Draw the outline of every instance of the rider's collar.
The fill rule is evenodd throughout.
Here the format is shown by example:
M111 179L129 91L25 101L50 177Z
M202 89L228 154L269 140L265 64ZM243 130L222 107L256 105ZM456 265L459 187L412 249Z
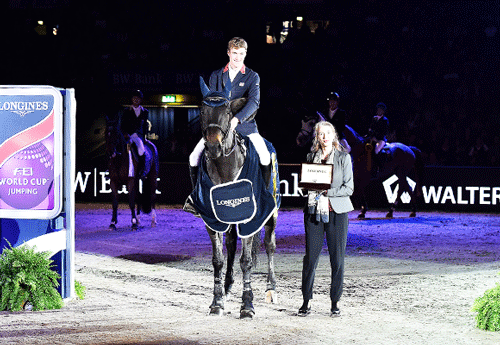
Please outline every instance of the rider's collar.
M241 73L244 74L245 74L246 68L244 64L243 64L241 69L240 70ZM225 67L223 71L223 73L227 72L229 69L229 62Z

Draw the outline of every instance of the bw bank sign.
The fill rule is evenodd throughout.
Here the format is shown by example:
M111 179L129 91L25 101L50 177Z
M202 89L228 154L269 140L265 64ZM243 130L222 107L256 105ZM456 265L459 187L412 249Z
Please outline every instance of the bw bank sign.
M419 208L431 210L496 212L500 210L500 168L446 167L426 167L424 173L421 202ZM160 175L157 193L157 202L169 204L182 204L192 189L187 170L187 163L160 164ZM111 191L108 172L97 168L77 171L74 187L77 200L88 199L110 202L110 195ZM299 176L300 164L280 164L280 190L282 198L282 205L300 207L304 205L305 199L299 187ZM400 188L398 178L394 175L384 180L378 182L373 186L376 192L371 195L373 200L368 200L370 207L387 207L387 203L395 202ZM400 200L404 204L409 204L411 199L409 193L403 193ZM406 179L413 190L416 186L416 182L410 178ZM229 201L227 206L231 206L238 201ZM119 193L128 193L124 186ZM186 169L186 173L178 173L181 169ZM175 180L170 176L177 174Z

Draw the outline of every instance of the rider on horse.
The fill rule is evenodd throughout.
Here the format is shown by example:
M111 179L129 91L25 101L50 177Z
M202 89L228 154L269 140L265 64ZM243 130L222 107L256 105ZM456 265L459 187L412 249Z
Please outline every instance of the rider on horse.
M257 73L244 65L248 44L243 38L235 37L229 41L228 46L227 53L229 57L229 62L225 67L215 71L211 75L209 81L209 89L213 91L222 91L227 83L231 85L229 101L243 97L248 99L247 103L239 112L235 114L230 123L230 131L236 130L239 134L248 136L254 145L259 156L261 168L265 181L269 182L271 175L271 160L269 152L263 138L258 132L255 116L260 102L260 78ZM189 158L189 166L192 185L195 186L199 162L202 152L205 147L205 140L202 138L196 146Z
M121 121L121 128L125 138L136 145L138 156L139 154L139 178L144 178L145 164L145 153L144 142L145 136L148 130L148 110L142 107L143 94L140 90L136 90L132 95L132 105L124 110Z
M371 142L375 144L374 152L375 156L375 162L377 163L377 167L372 170L374 176L376 175L377 169L382 167L385 162L385 157L379 154L386 144L387 140L386 136L387 136L389 129L389 122L385 114L387 107L384 103L381 102L376 105L376 115L372 119L370 126L368 130L367 139Z

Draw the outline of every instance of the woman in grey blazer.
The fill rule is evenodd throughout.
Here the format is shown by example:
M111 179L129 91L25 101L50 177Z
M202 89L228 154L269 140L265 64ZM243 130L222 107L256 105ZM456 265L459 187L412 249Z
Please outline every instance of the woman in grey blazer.
M339 316L340 312L337 305L342 293L343 285L344 261L348 228L348 212L354 210L350 198L354 188L351 157L340 145L337 134L332 124L323 120L315 125L313 145L310 152L307 156L307 163L333 164L333 181L329 189L325 191L308 191L308 202L304 210L304 218L306 246L306 252L303 260L302 283L303 305L299 308L298 316L307 316L311 311L310 301L313 297L313 286L315 274L325 235L327 243L332 271L330 292L331 302L331 316Z

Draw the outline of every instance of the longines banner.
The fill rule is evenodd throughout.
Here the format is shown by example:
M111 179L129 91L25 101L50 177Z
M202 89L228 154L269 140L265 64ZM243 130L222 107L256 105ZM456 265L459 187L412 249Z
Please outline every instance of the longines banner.
M62 162L62 97L60 92L54 88L49 86L35 87L12 86L7 88L3 88L0 97L0 218L33 219L52 219L61 212L62 199L61 190Z
M456 167L425 167L422 185L422 195L418 199L419 209L470 212L500 212L500 168ZM190 192L191 186L187 163L160 163L160 177L158 182L157 199L158 203L175 204L183 204ZM92 168L88 169L80 168L77 172L74 188L77 201L91 201L110 202L111 198L108 172L104 169ZM300 164L280 164L280 189L282 196L282 207L300 207L304 205L305 199L299 187ZM388 208L388 203L396 200L399 183L398 178L394 175L385 179L371 183L367 190L367 200L369 208ZM407 193L401 196L400 208L409 208L410 197ZM407 178L410 185L413 189L415 185L414 178ZM125 195L126 191L124 186L120 192Z

